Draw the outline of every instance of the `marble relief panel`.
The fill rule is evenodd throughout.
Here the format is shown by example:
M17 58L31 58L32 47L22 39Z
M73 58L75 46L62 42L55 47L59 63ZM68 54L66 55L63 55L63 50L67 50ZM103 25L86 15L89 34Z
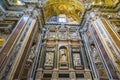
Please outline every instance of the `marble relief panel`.
M46 55L45 62L44 67L45 65L45 69L52 69L53 68L54 56L54 52L47 52Z
M78 36L76 32L70 32L70 35L69 35L71 39L76 39Z
M56 37L56 33L53 31L52 31L48 33L48 39L54 39Z
M74 53L73 55L73 59L74 65L75 67L80 66L81 66L81 61L79 53Z
M63 40L67 38L67 32L63 31L59 32L59 39L63 39Z
M75 47L72 47L72 54L74 67L76 69L82 69L82 64L81 61L82 63L81 59L82 60L80 56L81 53L80 52L79 46Z

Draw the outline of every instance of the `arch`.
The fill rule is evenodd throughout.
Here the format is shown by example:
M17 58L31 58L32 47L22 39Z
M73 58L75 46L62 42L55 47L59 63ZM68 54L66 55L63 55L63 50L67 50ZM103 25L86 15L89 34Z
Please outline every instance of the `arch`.
M84 5L78 1L76 0L68 0L70 1L66 0L56 0L58 1L54 0L49 0L44 4L43 8L45 16L45 20L46 20L50 17L56 15L64 14L67 15L71 15L78 21L80 21L80 16L78 16L84 12Z

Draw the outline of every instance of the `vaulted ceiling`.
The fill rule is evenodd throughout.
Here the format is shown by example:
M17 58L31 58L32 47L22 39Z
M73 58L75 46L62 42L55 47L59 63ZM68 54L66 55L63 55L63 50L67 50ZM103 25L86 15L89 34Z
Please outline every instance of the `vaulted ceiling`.
M84 9L85 9L83 4L81 4L81 2L74 0L48 0L43 7L45 14L45 18L47 18L51 16L62 14L66 14L66 15L74 17L75 20L76 18L76 21L80 21L80 17L84 11Z

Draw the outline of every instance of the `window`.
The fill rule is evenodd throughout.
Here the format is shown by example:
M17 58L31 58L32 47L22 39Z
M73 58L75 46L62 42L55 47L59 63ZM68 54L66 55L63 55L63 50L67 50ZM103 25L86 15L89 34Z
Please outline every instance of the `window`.
M59 17L59 22L63 23L66 22L66 18L64 17Z

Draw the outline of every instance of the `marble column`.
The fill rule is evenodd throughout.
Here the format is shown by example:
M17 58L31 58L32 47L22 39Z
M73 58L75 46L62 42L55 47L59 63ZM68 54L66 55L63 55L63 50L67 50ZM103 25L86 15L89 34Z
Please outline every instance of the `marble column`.
M69 55L70 59L70 68L73 69L73 60L71 48L71 45L68 45L69 51L69 53L70 57Z
M83 65L84 69L88 69L88 64L86 58L85 51L83 45L81 45L80 48L81 55L82 57Z
M58 54L57 56L58 52L58 43L55 48L54 61L54 68L57 69L57 61L58 63L57 58Z

